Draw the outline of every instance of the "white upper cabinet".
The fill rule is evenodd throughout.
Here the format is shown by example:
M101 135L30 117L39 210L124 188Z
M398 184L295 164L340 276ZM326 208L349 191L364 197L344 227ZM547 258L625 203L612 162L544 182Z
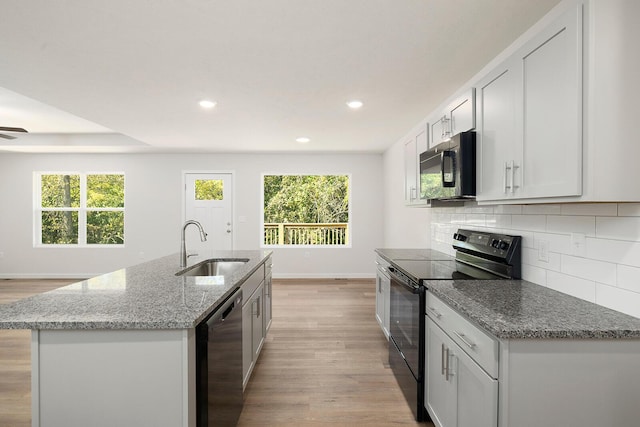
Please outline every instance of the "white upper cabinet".
M582 190L582 48L583 33L582 26L583 13L581 4L577 4L558 17L478 83L478 175L479 179L477 200L482 201L493 201L550 197L579 196Z
M424 205L428 202L420 199L420 187L419 182L420 178L419 163L419 155L428 149L428 135L427 130L429 127L427 123L423 123L414 129L404 140L404 158L405 180L405 205Z
M430 116L430 121L429 146L432 147L442 142L450 140L452 136L456 135L461 132L471 130L475 128L475 89L471 88L451 102L441 111L437 111Z

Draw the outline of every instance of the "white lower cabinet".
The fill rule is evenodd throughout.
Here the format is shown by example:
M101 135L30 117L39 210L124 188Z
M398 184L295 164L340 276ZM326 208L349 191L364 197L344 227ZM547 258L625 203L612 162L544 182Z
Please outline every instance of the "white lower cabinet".
M261 266L258 270L253 273L241 286L243 293L242 318L242 348L243 370L243 388L246 387L263 345L269 325L271 314L271 283L266 284L265 277L265 267ZM267 268L270 275L270 260L267 260ZM265 298L267 288L269 293L268 300Z
M498 399L498 381L491 377L448 336L437 324L427 317L426 322L427 363L426 370L427 380L425 384L426 407L430 414L434 423L438 427L497 427Z
M640 416L638 401L640 390L640 339L572 338L527 338L498 340L427 290L426 294L425 361L425 406L436 427L538 427L545 425L568 427L598 426L637 427Z

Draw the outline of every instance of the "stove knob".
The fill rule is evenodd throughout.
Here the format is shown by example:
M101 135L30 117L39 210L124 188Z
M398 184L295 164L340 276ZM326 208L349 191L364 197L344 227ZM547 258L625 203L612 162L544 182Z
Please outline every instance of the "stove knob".
M509 246L509 244L508 243L504 241L500 241L499 245L499 249L502 250L506 250Z
M494 239L491 242L491 247L496 248L498 248L499 242L498 240Z

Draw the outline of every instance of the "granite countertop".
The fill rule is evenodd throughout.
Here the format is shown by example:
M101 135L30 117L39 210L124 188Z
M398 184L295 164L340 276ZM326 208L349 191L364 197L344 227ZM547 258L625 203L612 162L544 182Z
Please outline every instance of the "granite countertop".
M58 289L0 306L0 329L179 329L192 328L202 321L253 273L271 255L271 251L212 251L202 256L189 258L188 267L211 258L249 258L247 263L229 274L212 277L198 277L176 276L176 272L180 271L178 254L174 254L66 286Z
M550 339L557 338L580 339L599 339L640 338L640 319L591 303L551 289L522 280L428 280L423 283L428 290L469 319L500 339Z

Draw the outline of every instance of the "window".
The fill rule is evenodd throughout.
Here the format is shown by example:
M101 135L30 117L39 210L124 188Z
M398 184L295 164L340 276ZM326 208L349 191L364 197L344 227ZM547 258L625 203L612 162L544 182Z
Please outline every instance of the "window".
M36 192L36 210L35 215L36 245L72 245L76 246L93 245L124 245L124 203L125 179L123 173L49 173L39 172L35 174Z
M350 193L349 189L350 175L265 175L263 177L263 245L270 246L276 245L331 246L350 246L349 230L350 226Z

